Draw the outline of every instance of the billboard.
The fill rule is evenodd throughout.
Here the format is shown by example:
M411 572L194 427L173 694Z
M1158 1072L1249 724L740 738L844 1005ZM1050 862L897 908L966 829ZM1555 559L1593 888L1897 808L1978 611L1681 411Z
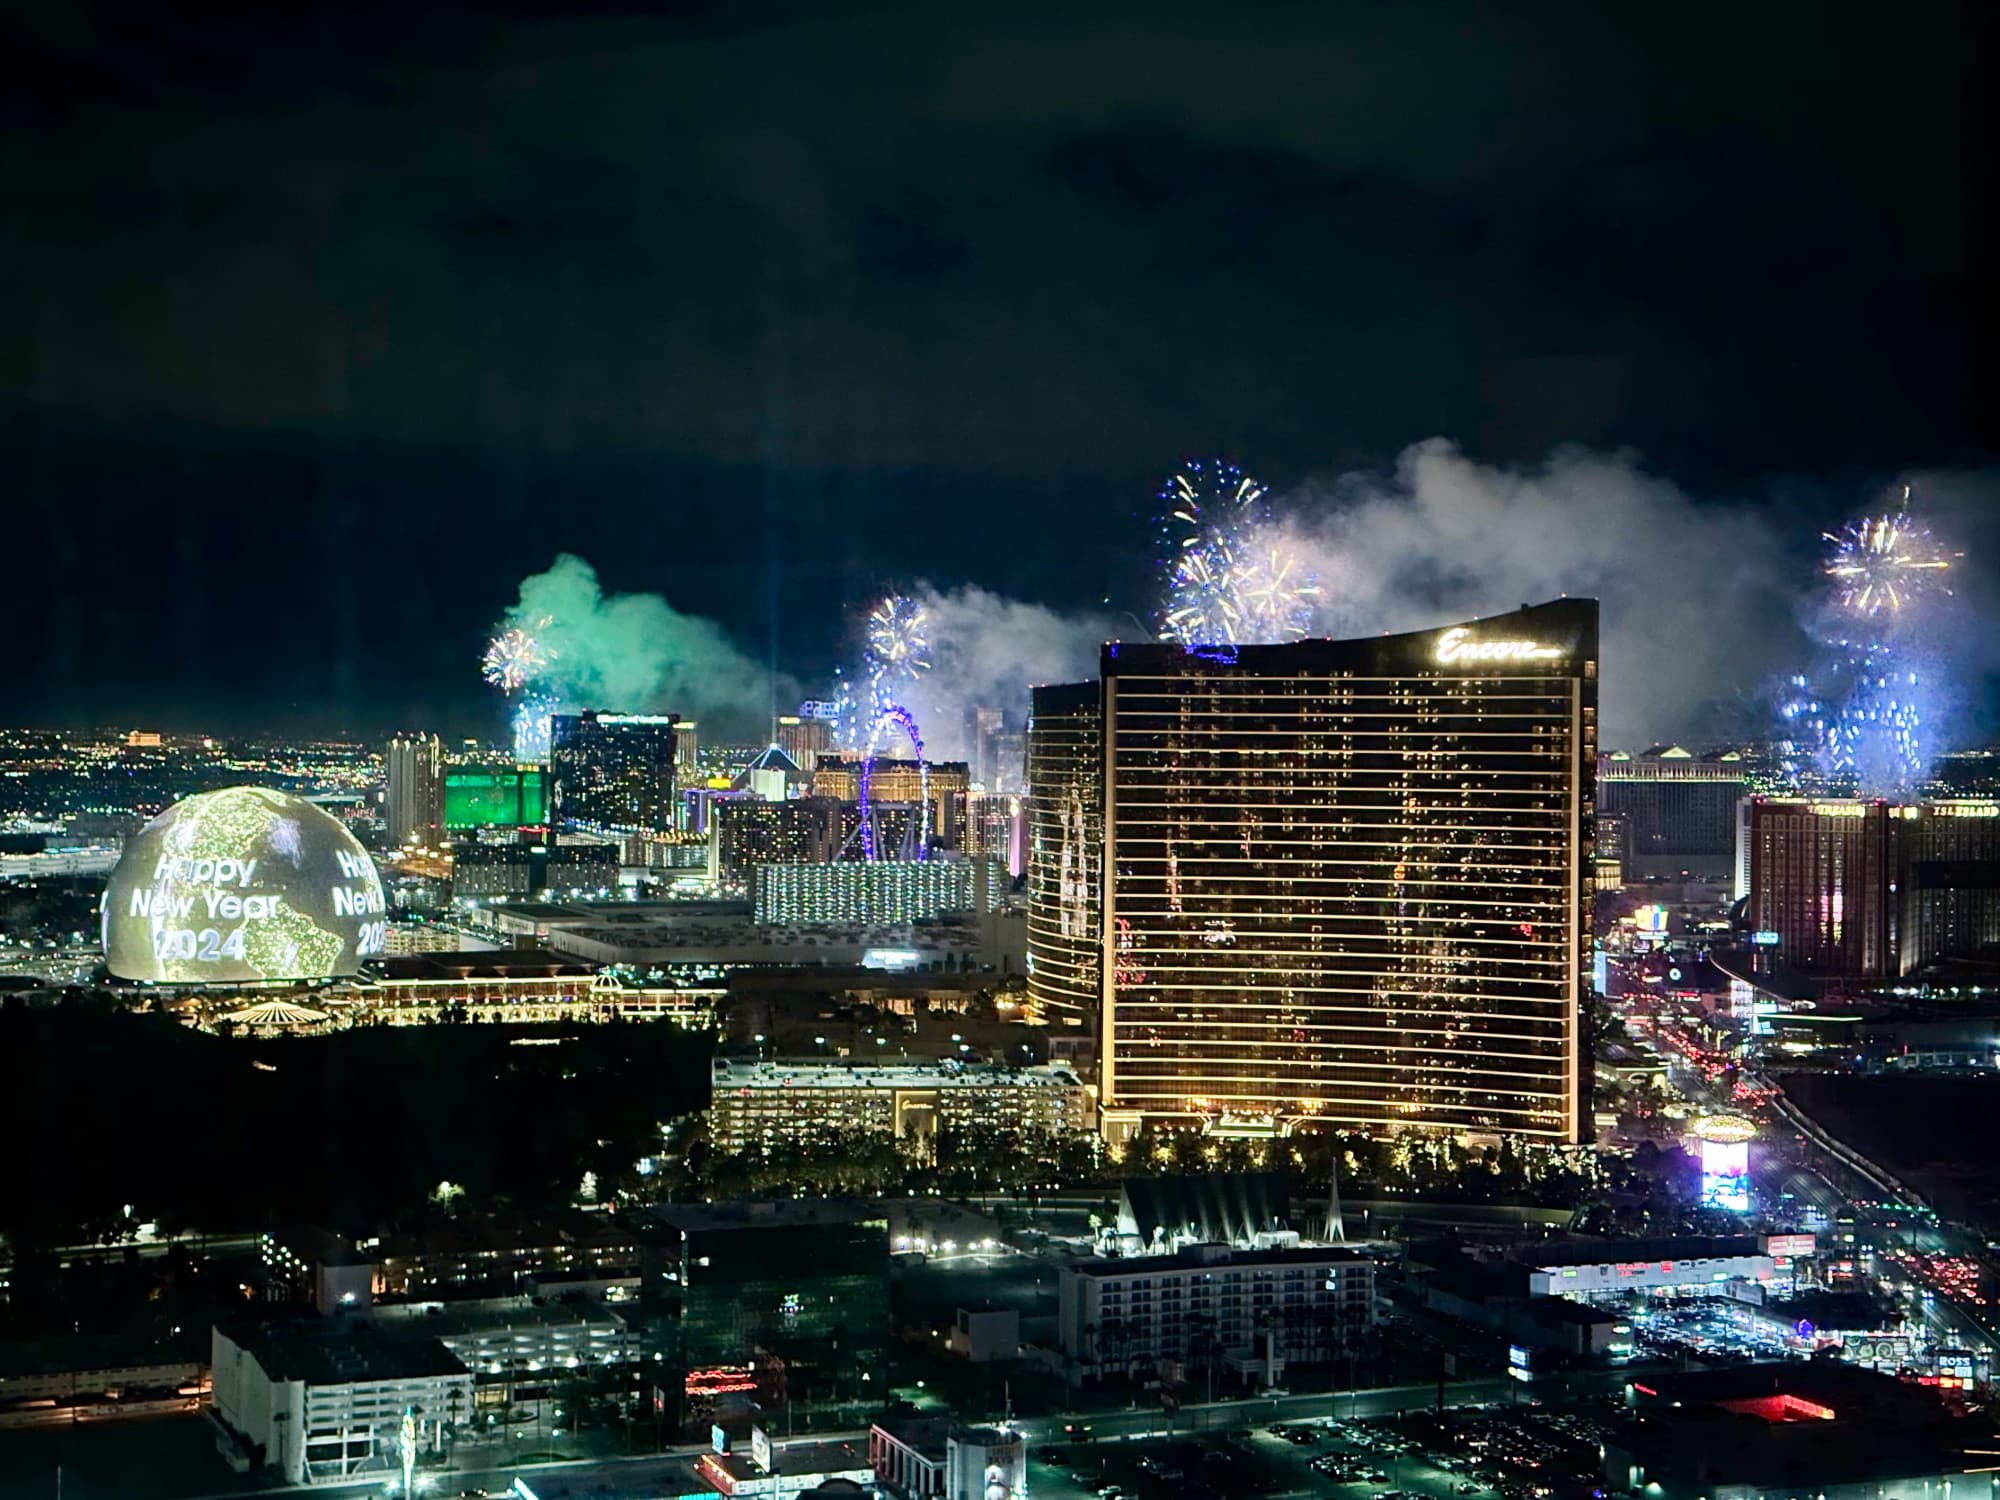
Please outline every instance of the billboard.
M1749 1172L1749 1145L1755 1133L1755 1123L1740 1116L1716 1115L1698 1120L1695 1128L1701 1167L1702 1205L1734 1212L1747 1212L1751 1206Z
M480 828L538 826L546 822L546 771L539 765L520 765L511 767L447 768L444 777L444 825L448 831L466 831Z
M338 977L355 974L362 959L384 951L387 908L375 864L347 830L329 814L297 797L261 787L238 787L193 796L163 811L127 842L106 888L101 910L103 947L110 974L125 980L177 983L230 983Z

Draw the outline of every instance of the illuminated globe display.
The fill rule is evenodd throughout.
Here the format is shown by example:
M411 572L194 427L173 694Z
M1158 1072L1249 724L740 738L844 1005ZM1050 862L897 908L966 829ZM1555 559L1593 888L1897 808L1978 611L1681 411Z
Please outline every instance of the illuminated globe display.
M239 787L196 795L170 807L127 842L106 890L102 915L104 949L110 973L126 980L189 983L329 978L354 974L361 959L382 952L385 936L385 896L373 861L338 820L299 798L265 788Z

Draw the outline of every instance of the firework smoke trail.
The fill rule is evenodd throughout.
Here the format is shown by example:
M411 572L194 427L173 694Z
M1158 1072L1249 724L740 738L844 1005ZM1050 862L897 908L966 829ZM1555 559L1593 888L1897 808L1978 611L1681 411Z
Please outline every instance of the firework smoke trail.
M560 707L559 700L547 694L530 693L519 700L512 717L512 731L515 760L522 762L544 763L549 760L552 740L552 718Z
M1191 461L1173 474L1161 491L1158 529L1162 563L1167 573L1167 596L1161 616L1161 638L1192 646L1290 641L1307 635L1321 591L1317 579L1277 529L1266 501L1267 489L1231 464Z

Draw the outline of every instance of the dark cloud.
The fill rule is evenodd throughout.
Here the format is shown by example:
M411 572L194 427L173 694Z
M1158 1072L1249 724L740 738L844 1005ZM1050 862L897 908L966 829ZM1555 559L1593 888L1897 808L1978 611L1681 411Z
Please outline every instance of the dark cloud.
M1077 609L1142 586L1130 514L1187 452L1226 452L1285 488L1313 473L1375 466L1438 432L1484 463L1534 464L1565 443L1636 449L1695 493L1763 491L1788 474L1858 497L1907 466L1984 463L1995 444L1986 104L1971 70L1996 24L1985 6L1762 5L1724 19L1684 6L1190 8L1024 5L991 11L888 3L861 9L705 5L659 10L264 7L234 15L48 6L19 22L3 55L0 410L36 562L26 583L31 713L287 712L294 697L356 720L479 708L467 655L516 582L563 549L593 559L613 592L659 592L806 673L830 657L841 602L914 577ZM228 672L194 640L184 685L117 655L137 605L73 602L153 575L163 557L203 576L275 577L311 557L364 612L323 692L296 685L304 629ZM410 654L392 689L375 668L386 637Z

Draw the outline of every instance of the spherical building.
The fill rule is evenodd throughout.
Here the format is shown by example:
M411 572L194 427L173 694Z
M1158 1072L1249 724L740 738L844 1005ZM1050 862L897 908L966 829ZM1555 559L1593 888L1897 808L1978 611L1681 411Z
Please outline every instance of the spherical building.
M339 821L302 799L266 788L238 787L195 795L167 809L127 842L107 887L103 907L103 943L109 971L121 979L173 983L232 983L337 977L354 974L363 958L383 951L386 901L374 862Z

